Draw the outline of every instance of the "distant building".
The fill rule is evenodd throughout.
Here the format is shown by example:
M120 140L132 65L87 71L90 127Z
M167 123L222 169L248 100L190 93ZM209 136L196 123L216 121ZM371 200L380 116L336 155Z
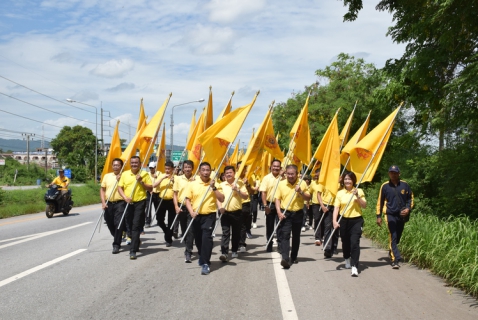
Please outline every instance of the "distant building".
M58 167L58 163L56 155L53 153L53 149L47 149L47 151L32 151L27 154L27 152L21 152L3 153L2 155L5 157L9 157L17 161L22 164L27 164L29 158L29 164L34 163L44 168L46 163L47 169L56 168Z

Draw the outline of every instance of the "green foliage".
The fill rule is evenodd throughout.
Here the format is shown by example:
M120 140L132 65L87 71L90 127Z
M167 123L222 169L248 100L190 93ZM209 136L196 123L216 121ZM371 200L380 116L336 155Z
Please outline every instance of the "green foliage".
M423 203L422 199L417 199L417 206L413 212L410 221L406 225L400 244L401 253L408 261L422 268L428 268L434 273L442 277L451 284L478 298L478 232L478 221L465 217L449 217L445 219L429 214L425 214L427 204ZM388 233L385 224L381 228L376 225L375 208L379 185L378 184L372 188L368 188L365 192L368 203L368 207L364 212L365 223L364 228L364 234L378 243L384 248L388 248Z
M77 125L73 128L68 126L63 127L59 134L51 141L51 145L54 150L61 165L66 166L73 169L79 173L83 173L81 168L86 168L86 176L82 177L80 180L92 179L94 175L95 153L99 153L98 146L97 144L95 149L96 139L92 131L88 128Z
M15 216L39 212L43 212L45 209L44 195L47 189L43 187L41 188L22 190L13 190L3 191L4 199L3 203L0 203L0 219ZM100 185L90 182L83 186L71 186L73 201L74 199L74 207L100 203L99 191Z
M0 185L35 185L38 178L43 181L49 181L49 174L45 175L45 170L41 167L34 163L30 164L30 166L24 165L15 160L10 158L6 158L5 166L0 166ZM15 172L17 169L18 171L17 178L14 184Z

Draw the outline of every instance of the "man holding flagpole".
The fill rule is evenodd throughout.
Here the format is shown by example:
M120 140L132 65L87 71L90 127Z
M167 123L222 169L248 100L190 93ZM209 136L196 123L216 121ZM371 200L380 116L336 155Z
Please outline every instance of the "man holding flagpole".
M164 233L164 239L166 243L166 247L171 247L172 241L173 232L170 227L176 213L173 201L173 197L174 193L173 191L174 175L174 165L172 161L167 161L165 164L165 174L160 177L153 185L154 188L157 188L159 197L159 208L156 209L157 213L156 217L158 225ZM166 211L168 215L168 227L165 223Z
M304 213L303 211L304 201L309 201L311 197L308 191L308 187L305 181L300 181L298 177L298 170L297 165L286 165L286 179L280 182L277 191L275 198L275 205L277 209L277 214L282 226L280 231L282 261L281 264L284 269L289 269L292 263L298 263L297 259L300 243L300 236ZM290 239L292 233L292 249L290 246Z
M193 224L195 241L199 256L199 264L202 268L200 273L207 276L210 272L210 262L213 246L213 241L212 234L215 222L217 207L217 201L224 202L224 194L215 185L215 179L210 179L211 167L208 162L202 162L199 167L200 178L190 183L185 195L186 199L185 204L193 220Z

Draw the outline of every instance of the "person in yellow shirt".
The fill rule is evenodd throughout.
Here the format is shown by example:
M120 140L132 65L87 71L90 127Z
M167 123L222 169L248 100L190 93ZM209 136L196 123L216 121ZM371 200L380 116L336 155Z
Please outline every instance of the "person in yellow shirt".
M130 260L136 260L136 252L139 251L140 239L140 232L143 230L145 222L146 192L152 190L152 182L147 172L141 170L140 166L141 166L140 158L137 156L133 156L130 160L131 169L124 172L123 173L118 184L118 192L127 204L125 218L131 222L132 242L130 248Z
M174 180L173 190L174 194L173 197L173 202L175 207L175 211L178 216L179 221L183 235L184 235L191 220L192 219L186 207L185 202L185 194L188 187L191 181L193 181L193 176L194 162L190 160L185 160L182 165L182 170L183 174L177 176ZM185 245L185 263L191 263L191 259L193 248L194 236L193 232L193 228L190 228L184 239Z
M275 204L274 197L275 197L274 193L277 182L282 178L281 171L281 160L275 159L271 162L270 173L265 176L262 180L259 190L261 193L261 202L265 209L266 219L266 237L269 241L274 231L275 223L277 216L277 210ZM272 252L273 241L270 241L266 249L267 252ZM277 237L278 245L278 249L280 252L280 239L281 238ZM279 230L277 230L277 235L279 235Z
M154 205L155 210L158 206L159 204L159 198L157 188L153 188L152 192L148 192L147 195L147 204L145 224L145 228L150 228L151 226L152 212L152 206ZM150 162L148 166L150 171L149 174L151 180L153 184L161 173L162 172L156 171L156 162Z
M62 212L64 210L63 209L66 204L68 198L70 198L65 194L71 194L71 193L68 188L68 187L70 183L70 179L64 175L64 171L63 169L59 169L58 171L59 175L47 186L50 187L53 185L59 185L60 187L61 188L57 189L61 191L61 201L60 206Z
M242 203L248 196L247 190L240 178L235 184L235 170L234 166L226 166L224 170L226 181L220 183L220 187L222 190L225 198L225 202L219 202L218 205L221 216L222 214L221 223L222 231L220 260L225 263L230 259L228 258L229 244L232 232L231 250L232 252L232 258L237 258L243 220L243 216Z
M281 251L282 257L281 264L284 269L289 269L292 263L298 263L297 259L300 243L300 236L304 213L303 211L304 201L309 201L311 197L308 191L308 187L305 181L300 181L298 177L298 169L296 165L286 165L286 179L280 182L275 197L275 202L277 210L277 214L281 224L280 234L281 244ZM292 232L292 248L290 245L290 240Z
M157 181L153 185L154 189L158 190L159 198L159 208L156 209L156 218L158 225L164 233L164 239L166 243L166 247L171 247L172 243L173 230L171 230L171 224L175 217L176 213L173 200L174 193L173 189L174 179L174 165L172 161L167 161L165 164L165 173L158 177ZM168 216L168 226L165 222L166 215L166 211Z
M355 187L357 181L356 176L353 172L345 172L343 176L344 189L338 191L335 199L333 217L333 226L335 229L340 228L340 235L342 243L343 256L345 260L345 268L351 268L351 276L358 277L358 267L360 255L360 240L362 233L362 229L364 221L362 215L362 208L366 208L367 204L363 190ZM340 213L342 217L339 225L337 220Z
M193 224L195 241L199 256L199 265L202 266L201 270L201 274L206 275L210 273L210 262L213 246L213 242L212 233L215 225L217 206L217 201L224 202L224 194L215 185L216 181L210 177L211 171L211 165L207 162L202 162L199 167L200 178L190 183L185 195L186 199L186 206L193 220Z
M122 233L124 229L124 221L121 227L118 226L124 211L125 203L117 189L117 185L121 176L121 170L123 166L123 161L119 158L115 158L112 162L113 171L104 175L101 183L100 196L104 213L104 218L108 228L113 238L113 249L112 253L116 254L120 252L122 237Z

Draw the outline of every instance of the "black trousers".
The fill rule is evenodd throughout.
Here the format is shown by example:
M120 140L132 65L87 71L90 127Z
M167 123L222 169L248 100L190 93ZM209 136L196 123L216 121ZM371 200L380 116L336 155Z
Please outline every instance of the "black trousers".
M392 262L395 261L400 261L402 257L398 247L404 229L405 223L398 215L386 214L386 221L389 232L389 248Z
M351 258L351 266L358 267L360 255L360 240L362 233L362 229L364 221L362 217L357 217L355 218L342 218L340 222L340 234L342 243L343 257L346 259Z
M258 211L259 198L259 194L253 194L251 197L251 202L252 218L252 222L256 224Z
M243 223L243 215L242 210L238 210L234 211L225 211L221 219L222 234L221 241L221 254L228 254L230 240L232 238L231 249L232 252L237 252L241 236L241 230ZM232 237L231 236L232 232Z
M270 239L273 234L277 216L277 211L274 204L272 204L270 213L266 215L266 242ZM271 240L268 245L266 249L267 252L272 252L273 241ZM279 242L279 232L277 232L277 238ZM268 201L268 205L270 204Z
M280 242L282 258L289 261L289 252L290 256L291 262L297 259L300 243L300 237L304 213L302 209L297 211L290 211L286 212L285 217L281 222L281 244ZM290 242L291 234L292 236L292 248Z
M147 203L146 216L145 220L146 224L151 224L153 215L154 215L155 211L153 211L153 205L154 203L154 208L157 209L159 204L159 197L158 193L152 193L152 194L148 192Z
M324 242L327 243L329 239L334 228L333 227L333 216L334 206L329 206L329 209L325 214L323 222L324 224ZM337 249L339 236L340 232L340 229L336 229L334 233L332 239L324 249L328 251L332 254L335 249Z
M313 214L314 223L313 226L314 230L318 230L315 233L315 240L322 240L324 233L325 227L325 223L322 217L323 217L323 213L320 205L318 204L313 204L310 206ZM318 229L317 228L317 226L319 222L321 223Z
M184 235L189 224L192 218L191 217L185 205L181 206L181 211L177 219L179 221L181 228L183 236ZM187 253L192 254L193 249L194 235L193 228L191 225L191 227L186 235L184 239L185 245L185 254Z
M304 212L303 219L302 227L305 227L306 223L308 222L308 224L311 228L312 227L313 217L312 209L310 205L309 205L308 209L306 204L304 204L303 211ZM308 221L307 220L308 218Z
M242 220L240 234L240 240L239 245L242 246L246 247L247 246L246 241L247 237L245 233L250 232L252 225L251 204L252 203L248 202L242 204Z
M176 216L173 200L172 199L168 200L163 199L162 202L160 199L161 205L160 203L159 208L157 211L157 215L156 217L158 225L162 230L164 234L164 240L168 243L172 243L172 235L173 231L170 228L171 224ZM168 226L165 222L166 212L168 217Z
M105 210L104 217L108 228L110 232L113 237L113 246L121 246L122 238L122 233L124 230L125 225L125 221L123 220L121 228L119 228L119 223L123 214L124 210L125 201L117 201L115 202L108 202L107 205L108 206Z
M128 219L131 223L131 238L132 240L130 248L130 252L135 252L139 251L140 234L144 227L145 221L145 213L146 199L139 201L130 203L127 208L127 215Z
M197 248L200 261L203 264L211 264L210 260L212 252L213 246L212 230L214 229L216 217L216 212L207 214L199 214L193 221L195 243Z

